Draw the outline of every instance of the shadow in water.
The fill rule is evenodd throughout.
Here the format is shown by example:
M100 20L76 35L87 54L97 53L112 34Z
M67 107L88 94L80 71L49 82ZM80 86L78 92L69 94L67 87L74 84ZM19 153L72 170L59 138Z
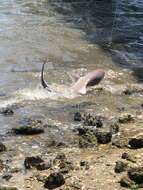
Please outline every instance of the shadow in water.
M96 43L106 51L110 53L114 62L120 66L126 68L133 70L133 74L135 75L139 82L143 82L143 53L142 55L143 49L143 4L141 0L126 0L128 1L120 0L65 0L55 1L51 0L50 2L53 8L59 13L63 14L65 20L69 23L74 27L84 30L86 34L86 38L92 43Z

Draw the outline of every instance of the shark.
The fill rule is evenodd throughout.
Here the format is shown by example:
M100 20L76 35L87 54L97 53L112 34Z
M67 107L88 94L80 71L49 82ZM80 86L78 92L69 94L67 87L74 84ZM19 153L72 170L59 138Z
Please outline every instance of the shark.
M77 79L74 83L70 85L68 89L76 94L85 94L87 93L87 89L88 87L98 85L102 79L103 79L105 75L105 71L102 69L95 69L97 70L93 70L89 72L83 76L81 77L77 77ZM42 66L41 73L41 83L44 89L48 90L48 92L52 92L52 89L51 89L49 84L45 81L44 76L44 70L46 62L44 62Z

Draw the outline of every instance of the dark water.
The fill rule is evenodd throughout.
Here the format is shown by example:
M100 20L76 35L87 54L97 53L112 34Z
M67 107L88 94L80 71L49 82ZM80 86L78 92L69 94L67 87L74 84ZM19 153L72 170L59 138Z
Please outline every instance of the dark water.
M135 75L141 83L143 79L143 45L143 2L140 0L131 0L127 1L121 0L122 1L114 0L105 0L95 1L91 0L87 1L68 1L56 1L51 1L57 11L63 14L66 21L70 23L70 22L74 23L74 27L80 28L86 32L86 38L93 43L99 44L102 47L111 53L113 59L118 66L129 68L133 70Z

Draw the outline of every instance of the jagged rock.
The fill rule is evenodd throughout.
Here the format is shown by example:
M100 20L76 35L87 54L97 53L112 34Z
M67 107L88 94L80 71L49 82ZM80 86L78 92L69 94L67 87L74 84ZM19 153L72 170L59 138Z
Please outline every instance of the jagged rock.
M6 116L9 116L14 114L14 111L12 109L8 108L3 108L0 110L0 114L2 114Z
M6 151L6 146L2 143L0 141L0 152Z
M134 149L143 148L143 138L131 138L129 141L129 143L130 147Z
M98 145L96 135L94 131L89 129L84 128L80 128L78 129L79 133L79 147L82 148L88 148L97 147Z
M127 159L125 160L130 161L134 163L136 162L136 161L134 156L129 154L130 153L124 152L121 157L123 159Z
M122 177L120 181L120 185L123 187L130 188L134 186L135 186L135 182L129 179L128 176L123 176L125 177Z
M115 167L115 169L114 169L116 173L120 173L126 171L128 167L128 163L126 163L121 161L117 161Z
M112 135L111 132L102 131L98 131L97 133L96 131L96 135L98 143L102 144L106 144L110 142L111 142Z
M18 135L33 135L37 134L44 133L44 129L39 127L29 126L19 126L21 127L14 128L12 129L13 133L17 134Z
M26 157L24 163L25 168L27 169L31 169L32 167L36 167L36 169L39 165L44 163L44 161L38 156L34 157Z
M53 173L49 175L45 182L44 187L50 189L54 189L59 187L63 185L64 185L65 181L65 180L62 174L60 173Z
M137 184L143 184L143 167L134 167L136 168L131 168L128 170L128 174L129 178L135 182Z

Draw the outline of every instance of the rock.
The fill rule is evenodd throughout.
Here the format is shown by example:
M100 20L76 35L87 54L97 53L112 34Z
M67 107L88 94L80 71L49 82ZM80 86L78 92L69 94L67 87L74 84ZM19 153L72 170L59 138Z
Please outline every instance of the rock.
M31 169L32 167L36 167L36 169L39 165L44 163L44 161L38 156L34 157L26 157L24 163L25 168L27 169Z
M14 128L12 129L13 133L17 134L18 135L32 135L44 133L44 129L39 127L29 126L19 126L21 127Z
M3 108L0 110L0 114L2 114L6 116L10 116L14 114L14 111L12 109L8 108Z
M103 125L103 117L99 116L93 116L90 114L84 114L83 117L84 125L89 126L96 126L97 128L101 128Z
M119 118L119 122L122 123L127 123L133 121L134 121L134 119L132 115L128 113L123 113Z
M117 119L113 119L111 122L110 126L110 130L111 134L115 134L119 132L119 121Z
M69 171L74 169L72 162L68 161L64 153L60 153L58 154L57 154L56 158L53 160L53 164L58 166L59 168L60 173L69 173Z
M76 112L74 115L74 121L82 121L82 116L80 112Z
M131 180L126 176L125 176L123 177L122 177L120 181L120 185L123 187L130 188L133 186L135 186L135 182Z
M126 148L128 145L128 138L123 134L119 134L121 135L114 135L112 138L112 145L117 147L120 148Z
M60 173L53 173L49 175L45 182L44 187L50 189L54 189L59 187L63 185L64 185L65 181L65 180L62 174Z
M50 167L51 169L51 163L47 163L44 162L40 163L37 165L36 166L37 170L41 170L40 171L49 169Z
M12 187L0 186L0 190L18 190L16 187Z
M2 143L0 141L0 152L6 151L6 146Z
M80 162L80 166L85 168L87 171L89 169L89 165L88 161L81 160Z
M128 174L129 178L135 182L137 184L143 184L143 167L134 167L136 168L131 168L128 170Z
M128 167L128 163L125 163L121 161L117 161L115 167L114 171L117 173L120 173L126 171Z
M8 181L12 178L12 174L8 173L5 174L1 177L6 180L7 181Z
M111 142L112 135L111 132L102 131L98 131L97 133L96 131L96 135L98 143L102 144L106 144L110 142Z
M129 143L130 147L134 149L143 148L143 138L132 138L130 139L128 145Z
M88 148L97 147L98 145L96 135L94 131L90 129L83 128L83 130L81 127L79 131L78 129L79 133L79 147L82 148Z
M47 176L46 175L36 174L35 176L38 182L39 181L45 183L47 178Z
M134 156L129 154L130 153L124 152L121 157L123 159L127 159L125 160L130 161L134 163L136 162L136 161Z

